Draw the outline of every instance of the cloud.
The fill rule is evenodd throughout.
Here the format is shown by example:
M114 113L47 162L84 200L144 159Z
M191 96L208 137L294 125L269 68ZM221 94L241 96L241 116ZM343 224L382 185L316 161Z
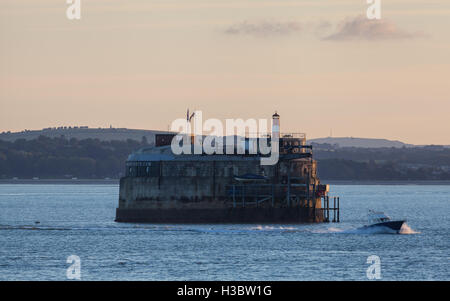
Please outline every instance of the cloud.
M337 26L337 30L333 33L323 38L325 40L343 41L350 40L394 40L415 38L424 35L419 33L411 33L400 29L394 24L384 19L378 20L370 20L362 15L354 18L347 18Z
M227 28L224 32L231 35L245 35L263 37L276 36L280 36L293 34L301 32L302 28L301 24L297 22L286 22L274 21L250 22L246 21L241 23L233 25Z
M379 20L370 20L364 16L347 17L336 26L327 21L305 23L301 23L296 21L285 22L279 21L267 21L251 22L247 21L229 26L223 32L230 35L240 35L262 37L284 36L302 33L303 34L311 34L322 40L339 41L366 40L370 41L411 39L428 36L419 32L409 32L401 29L395 24L388 20L383 19Z

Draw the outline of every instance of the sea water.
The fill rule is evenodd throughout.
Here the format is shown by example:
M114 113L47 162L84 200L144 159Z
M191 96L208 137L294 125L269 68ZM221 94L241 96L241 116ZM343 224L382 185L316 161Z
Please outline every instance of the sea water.
M369 256L377 256L381 280L450 280L450 186L422 185L333 185L331 194L340 197L341 222L301 225L168 225L114 223L119 189L117 185L44 185L0 184L0 280L65 280L74 262L66 260L72 255L78 256L80 280L368 280L368 270L373 262L368 261ZM366 222L368 209L383 211L395 219L406 219L407 223L399 234L394 234L386 228L370 229L361 228Z

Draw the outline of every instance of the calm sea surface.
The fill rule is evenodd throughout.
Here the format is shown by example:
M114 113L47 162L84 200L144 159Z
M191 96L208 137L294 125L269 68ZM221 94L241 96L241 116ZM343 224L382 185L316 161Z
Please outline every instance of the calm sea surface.
M66 280L66 269L71 265L66 262L68 255L78 255L81 261L81 280L367 280L368 256L373 255L379 256L381 263L381 276L383 280L450 280L450 186L393 185L356 186L332 185L332 194L341 197L341 223L306 225L183 225L124 224L114 222L119 190L117 185L18 185L0 185L0 280ZM383 231L369 231L357 229L366 223L367 209L383 210L393 218L406 218L408 226L403 230L404 234L390 234Z

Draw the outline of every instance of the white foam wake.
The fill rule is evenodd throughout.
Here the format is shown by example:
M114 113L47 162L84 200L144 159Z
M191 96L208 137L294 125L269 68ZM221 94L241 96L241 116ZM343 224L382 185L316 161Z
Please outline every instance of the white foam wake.
M399 232L399 234L418 234L421 232L414 231L410 226L405 223L404 223L401 228Z
M418 234L421 232L416 232L405 223L404 223L402 227L398 233L390 228L383 226L378 226L364 227L348 229L341 229L332 227L327 229L315 230L311 232L315 233L326 233L349 234L362 234L366 235L377 234Z
M298 229L294 227L276 226L265 226L259 225L255 227L251 227L250 230L270 231L274 231L281 230L281 231L286 230L298 230Z

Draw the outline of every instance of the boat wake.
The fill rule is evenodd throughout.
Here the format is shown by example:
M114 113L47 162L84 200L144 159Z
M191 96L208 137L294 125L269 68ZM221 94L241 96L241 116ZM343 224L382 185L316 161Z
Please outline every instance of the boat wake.
M349 234L360 234L364 235L379 234L419 234L420 232L415 231L405 223L404 223L401 228L399 232L396 231L384 226L380 226L362 227L350 229L328 228L329 229L313 231L315 233L326 233Z
M245 226L223 226L225 227L217 226L211 227L209 228L199 227L184 229L189 231L207 233L231 233L231 234L235 233L270 232L287 232L302 231L299 229L294 227L282 226L265 226L260 225L256 226L249 227Z
M70 227L57 227L34 225L5 225L0 224L0 230L33 230L37 231L71 230L109 230L113 229L118 230L133 230L168 231L184 231L202 233L219 234L258 233L286 233L291 232L322 234L363 234L367 235L374 234L419 234L420 232L415 231L405 223L398 233L390 228L382 226L377 226L354 228L349 228L345 229L333 227L325 228L320 228L302 225L291 226L283 225L257 225L253 226L239 225L223 225L219 226L215 225L208 226L168 225L134 225L131 227L80 227L76 228Z
M299 229L295 227L277 226L265 226L259 225L255 227L251 227L250 230L268 231L298 231Z
M415 231L405 223L404 223L401 228L399 234L419 234L422 232Z
M145 227L139 226L139 228L144 228L163 231L184 231L201 233L220 234L254 233L256 232L263 233L276 232L280 233L295 232L307 233L328 234L363 234L367 235L376 234L416 234L420 233L413 230L405 223L402 227L399 233L387 227L381 226L377 226L354 228L346 229L331 227L318 229L314 227L301 225L296 226L276 225L257 225L253 226L237 225L232 226L224 225L215 225L210 227L200 226L189 226L185 225L171 226L149 226Z

